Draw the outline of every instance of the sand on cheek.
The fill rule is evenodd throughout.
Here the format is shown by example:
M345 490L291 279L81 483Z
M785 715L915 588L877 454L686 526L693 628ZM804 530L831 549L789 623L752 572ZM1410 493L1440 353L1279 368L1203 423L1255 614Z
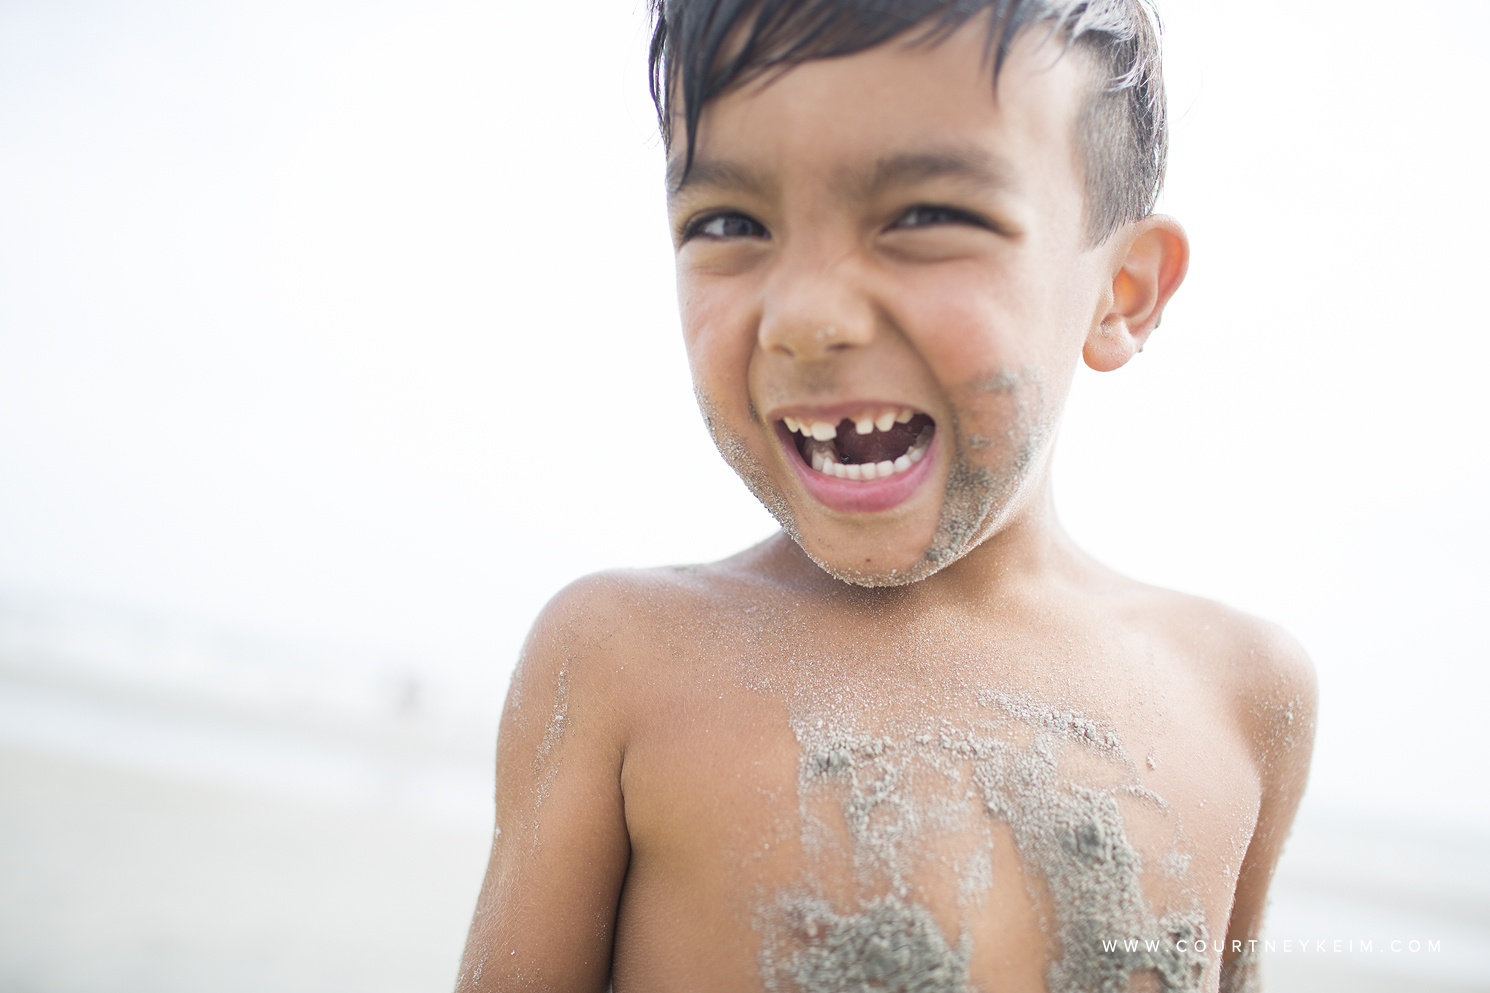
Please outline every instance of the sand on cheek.
M726 429L717 407L708 395L700 389L695 389L695 396L707 431L721 456L768 511L792 540L802 546L800 531L785 499L772 481L768 471L741 437Z
M1037 474L1052 437L1059 412L1052 409L1044 378L1039 369L1031 366L1016 370L1004 368L977 376L960 388L961 401L951 423L953 461L936 533L917 567L909 571L905 581L924 578L958 559L999 528L1022 488Z

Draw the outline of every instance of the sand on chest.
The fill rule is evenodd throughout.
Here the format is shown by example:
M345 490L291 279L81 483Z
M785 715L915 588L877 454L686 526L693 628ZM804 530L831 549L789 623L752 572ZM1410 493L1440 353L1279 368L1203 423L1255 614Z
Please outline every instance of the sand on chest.
M953 993L975 989L970 974L979 937L975 926L995 881L991 855L997 835L1011 837L1031 907L1039 906L1048 962L1044 979L1050 993L1125 993L1135 981L1163 991L1200 991L1208 958L1187 948L1208 935L1198 900L1185 888L1186 842L1177 830L1155 868L1177 883L1181 896L1156 914L1142 884L1144 864L1124 819L1124 808L1166 809L1164 800L1140 785L1136 768L1112 728L1077 711L1010 694L983 690L953 718L927 712L873 721L826 690L797 698L789 716L798 747L797 795L803 848L809 868L790 885L763 895L756 911L763 983L771 992L902 991ZM956 894L933 902L927 894Z

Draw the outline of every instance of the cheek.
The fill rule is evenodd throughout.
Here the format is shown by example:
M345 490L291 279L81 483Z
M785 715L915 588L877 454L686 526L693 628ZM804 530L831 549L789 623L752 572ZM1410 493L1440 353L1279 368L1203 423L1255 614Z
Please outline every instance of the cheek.
M752 426L756 419L749 386L750 365L756 353L756 324L747 294L741 292L736 280L679 277L680 318L693 384L707 426L721 452L762 499L766 499L750 479L751 466L759 462L760 452L746 453L761 445Z
M734 281L694 277L681 273L678 280L680 316L685 346L696 387L706 389L719 402L732 400L736 394L744 398L747 369L755 343L755 323L751 320L748 300Z
M905 285L898 319L946 392L956 413L961 454L972 465L993 470L1002 482L1015 482L1034 466L1047 442L1079 352L1079 337L1064 332L1070 318L1062 312L1062 294L1042 283L1040 267L1008 261L995 267L985 261L979 265L918 273L914 286Z
M940 267L919 273L897 289L897 319L933 371L954 397L966 391L981 392L985 383L999 381L1032 367L1052 371L1077 361L1085 330L1071 312L1069 289L1053 283L1035 257Z
M1039 323L1025 299L1010 290L1008 278L996 278L979 267L947 266L918 273L904 284L897 296L896 318L939 381L953 394L970 378L986 377L1006 367L1027 365L1031 360L1032 328Z

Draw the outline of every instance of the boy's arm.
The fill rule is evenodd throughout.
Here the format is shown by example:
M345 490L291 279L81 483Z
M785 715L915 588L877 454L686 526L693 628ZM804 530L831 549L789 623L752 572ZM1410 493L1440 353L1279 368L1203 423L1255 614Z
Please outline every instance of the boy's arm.
M630 854L620 783L623 744L615 709L609 706L607 633L596 619L605 616L584 582L557 596L540 617L528 639L508 693L497 745L496 828L491 855L461 964L456 993L523 990L604 992L610 980L615 917Z
M1251 728L1263 790L1257 822L1240 870L1229 923L1219 987L1220 993L1254 993L1261 989L1254 943L1260 937L1269 886L1306 784L1314 736L1317 696L1314 669L1300 646L1276 628L1248 646L1250 658L1261 661L1249 673L1238 703Z

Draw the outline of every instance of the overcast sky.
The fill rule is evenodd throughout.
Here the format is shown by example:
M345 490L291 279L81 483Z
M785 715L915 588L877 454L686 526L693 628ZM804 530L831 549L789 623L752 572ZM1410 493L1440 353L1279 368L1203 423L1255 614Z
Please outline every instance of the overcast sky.
M645 14L636 1L514 4L244 0L44 3L0 3L0 595L81 598L406 659L409 665L499 695L520 638L541 603L568 580L598 568L715 559L775 529L710 447L694 409L677 325L655 129L644 80ZM1479 47L1490 21L1481 3L1424 2L1406 19L1397 4L1332 2L1292 7L1288 23L1201 0L1165 3L1173 140L1165 209L1188 225L1194 252L1190 277L1145 353L1119 373L1078 375L1057 462L1057 503L1073 536L1110 564L1144 579L1215 597L1287 624L1316 655L1326 696L1315 795L1344 808L1490 819L1490 799L1452 788L1487 751L1478 738L1490 645L1483 628L1490 473L1486 392L1486 88Z

